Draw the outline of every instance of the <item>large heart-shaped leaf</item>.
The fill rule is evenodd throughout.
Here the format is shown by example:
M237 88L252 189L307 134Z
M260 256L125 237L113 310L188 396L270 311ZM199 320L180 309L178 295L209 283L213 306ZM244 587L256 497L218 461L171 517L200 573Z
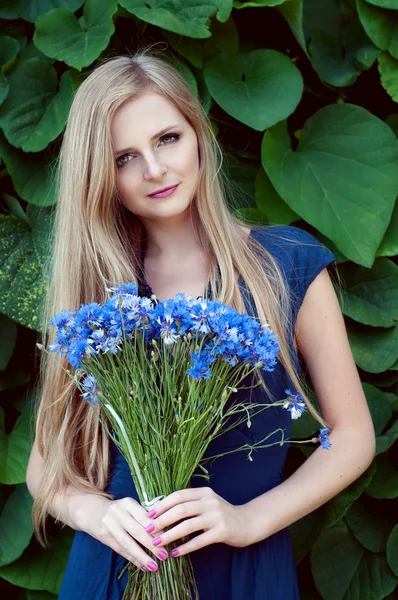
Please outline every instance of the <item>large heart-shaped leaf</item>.
M382 433L382 432L389 422L392 416L392 410L391 405L385 394L379 388L367 383L362 383L363 389L366 396L367 403L371 414L375 432L377 436Z
M114 32L113 16L117 9L118 0L86 0L84 7L84 16L79 21L73 13L64 9L55 9L39 17L35 24L34 42L41 51L48 56L55 58L79 70L91 64L109 44L110 37Z
M4 162L13 181L14 187L20 198L28 202L37 206L51 206L55 201L55 182L50 160L45 153L41 154L28 154L16 149L8 143L0 130L0 157Z
M341 273L346 281L344 301L344 314L361 323L377 327L392 327L398 320L398 266L390 260L385 258L378 258L370 269L359 266L348 265L342 268Z
M377 469L370 483L366 489L366 494L374 498L381 499L385 498L388 499L393 499L398 497L398 472L391 463L387 455L384 454L377 457L376 460Z
M304 52L308 55L306 40L303 23L303 0L290 0L279 6L277 10L281 13L288 23L291 29L293 34Z
M386 546L388 537L391 530L391 523L381 515L374 512L372 513L361 504L357 502L351 506L344 519L350 530L358 541L368 550L375 553L386 551Z
M346 513L351 506L359 497L368 486L376 470L376 466L373 462L364 473L356 480L329 501L326 507L325 522L326 527L332 525L341 519Z
M398 189L398 142L390 127L362 107L348 104L337 104L323 107L306 122L301 134L297 151L292 150L286 122L280 123L266 132L262 144L262 164L277 191L287 204L304 219L333 241L337 247L345 256L358 263L370 267L373 263L378 248L390 221Z
M232 8L232 0L209 0L205 3L198 2L197 0L120 0L120 5L142 20L172 32L180 34L192 38L206 38L210 37L210 19L216 17L220 22L224 22L228 20L231 14Z
M10 143L26 152L37 152L43 149L60 134L65 125L73 98L74 86L69 72L67 71L62 75L59 84L59 91L57 91L57 75L55 70L48 61L37 58L32 58L25 61L20 61L9 75L10 91L4 103L0 108L0 123L5 135Z
M334 525L322 531L311 552L311 559L312 571L316 586L324 600L350 600L354 598L363 599L381 600L395 588L398 580L390 569L384 555L371 553L364 548L353 538L344 522L340 521Z
M351 348L356 364L362 369L371 373L381 373L391 367L397 359L398 353L398 324L394 327L388 328L373 328L349 329L348 334Z
M387 52L383 52L378 58L378 68L381 78L381 82L384 88L394 101L398 103L398 60L394 58ZM398 24L397 27L398 30Z
M5 74L6 71L12 63L16 56L20 48L20 44L15 38L8 36L0 36L0 105L5 99L9 91L9 84Z
M388 50L393 57L398 58L398 12L394 10L387 10L370 4L362 0L357 0L357 5L359 17L364 28L370 39L382 50Z
M17 485L14 491L9 497L2 511L0 518L0 566L8 564L19 558L28 546L33 533L33 527L31 517L31 512L33 500L25 484Z
M17 328L15 324L9 319L4 315L0 315L0 370L5 370L10 359L13 353L16 341L17 335Z
M199 69L203 68L204 61L213 56L223 51L232 54L237 52L239 47L239 38L237 28L232 17L225 23L220 23L217 19L212 21L211 37L204 40L193 39L185 36L166 31L163 34L166 39L179 54L183 56Z
M204 67L204 77L213 98L228 114L256 130L261 131L284 119L295 111L303 92L303 80L300 72L291 60L283 54L274 50L259 49L246 54L240 53L232 55L225 53L221 53L208 60Z
M45 293L45 281L43 273L43 265L48 253L47 242L50 225L51 213L49 209L42 209L32 206L28 206L27 215L30 225L12 215L8 216L0 215L0 311L6 314L11 318L29 328L39 330L42 306Z
M29 22L34 23L39 16L46 13L56 8L62 8L74 12L82 6L85 0L17 0L19 17L20 17Z
M381 436L376 436L376 450L375 454L376 456L387 451L396 441L398 438L398 418L389 429Z
M262 213L267 216L269 224L282 224L289 225L300 218L284 201L279 195L273 186L269 178L262 167L260 168L256 176L255 189L255 197L257 206Z
M18 419L9 435L6 435L3 410L0 406L0 483L11 485L25 482L26 472L30 453L32 445L31 434L31 415L28 413L22 414Z
M65 570L73 536L73 532L69 528L61 531L51 543L51 549L43 549L36 540L32 540L31 544L20 558L11 564L0 568L0 576L6 580L18 586L33 590L45 590L53 594L57 595L60 589Z
M294 554L295 562L297 565L310 550L318 537L324 526L325 507L321 505L321 507L302 518L296 521L288 527Z
M377 256L393 256L398 255L398 202L396 202L394 208L389 226L384 236L379 248L377 252Z
M388 539L387 544L387 557L388 563L393 572L398 576L398 523L392 530Z
M383 8L392 9L398 9L398 0L365 0L369 3Z

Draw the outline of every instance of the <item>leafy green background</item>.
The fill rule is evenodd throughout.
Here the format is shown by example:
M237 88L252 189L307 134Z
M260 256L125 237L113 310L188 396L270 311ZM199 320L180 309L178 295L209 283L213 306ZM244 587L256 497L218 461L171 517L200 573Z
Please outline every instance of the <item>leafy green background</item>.
M0 179L2 184L0 222L0 593L6 599L50 600L59 592L73 532L53 526L53 546L44 552L34 540L30 516L32 502L25 483L25 472L33 438L31 408L37 392L38 363L34 353L45 286L43 268L54 203L53 168L73 95L86 75L101 58L124 54L149 43L163 41L162 49L177 58L180 70L208 112L225 153L228 171L235 183L240 215L264 223L293 224L311 232L335 254L344 289L341 303L351 346L375 426L378 447L373 463L359 479L324 506L290 526L302 600L376 600L397 598L398 568L398 527L395 522L398 485L396 442L398 435L398 210L396 200L398 189L398 0L210 0L202 5L195 0L3 0L0 9ZM298 468L313 450L301 445L289 449L285 478ZM293 437L305 439L318 429L317 423L307 415L294 422Z

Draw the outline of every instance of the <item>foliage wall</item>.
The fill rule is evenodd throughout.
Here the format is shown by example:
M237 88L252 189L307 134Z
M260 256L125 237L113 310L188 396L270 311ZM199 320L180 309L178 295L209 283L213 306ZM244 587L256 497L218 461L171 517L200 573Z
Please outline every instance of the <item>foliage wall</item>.
M394 507L398 493L397 455L392 452L398 436L398 262L398 211L396 201L398 183L398 0L209 0L202 4L194 0L21 0L2 0L0 50L0 178L2 183L0 225L0 592L4 598L48 600L58 594L73 532L54 528L53 548L44 552L33 539L30 518L31 499L24 482L32 435L31 405L36 394L37 368L35 345L43 296L42 268L54 204L53 169L74 91L98 61L159 40L179 62L179 67L209 113L227 159L228 171L240 191L240 214L262 223L294 224L311 232L335 253L344 288L343 310L351 346L377 434L377 452L371 467L355 482L326 505L290 527L303 600L376 600L397 598L398 568L398 529ZM317 424L307 416L294 423L294 438L305 438L317 430ZM286 477L300 465L311 450L289 449Z

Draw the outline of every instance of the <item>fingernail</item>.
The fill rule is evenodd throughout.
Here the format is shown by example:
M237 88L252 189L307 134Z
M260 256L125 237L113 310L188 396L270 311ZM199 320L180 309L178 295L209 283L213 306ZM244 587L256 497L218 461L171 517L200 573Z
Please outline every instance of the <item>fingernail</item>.
M148 525L145 529L146 531L146 532L150 533L155 529L155 525L153 524Z
M151 518L155 517L156 513L156 512L153 508L150 512L149 510L148 517Z
M158 553L159 558L163 559L161 560L166 560L168 558L168 554L164 551L163 550L159 552Z
M162 541L160 537L158 537L152 540L153 545L157 546L161 544L161 540Z
M153 562L149 562L147 566L148 566L148 568L152 571L156 571L158 570L158 566L157 564Z
M175 549L171 551L171 555L174 557L178 556L179 554L179 553L178 549Z
M147 572L147 568L144 566L140 568L143 570L141 571Z

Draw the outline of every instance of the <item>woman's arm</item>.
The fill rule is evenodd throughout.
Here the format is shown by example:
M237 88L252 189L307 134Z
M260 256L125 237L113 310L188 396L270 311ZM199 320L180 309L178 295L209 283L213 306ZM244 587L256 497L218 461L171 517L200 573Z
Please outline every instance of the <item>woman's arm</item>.
M181 518L188 519L161 536L161 546L201 528L206 531L178 547L179 554L190 552L210 543L221 542L238 546L251 544L266 538L308 514L336 495L362 474L371 463L375 452L375 435L372 421L347 336L343 316L331 280L325 268L308 288L296 322L296 335L298 347L308 368L323 417L330 424L332 431L329 438L333 446L328 450L318 447L299 469L285 481L244 505L232 506L208 488L181 490L161 501L156 507L153 533L172 525Z

